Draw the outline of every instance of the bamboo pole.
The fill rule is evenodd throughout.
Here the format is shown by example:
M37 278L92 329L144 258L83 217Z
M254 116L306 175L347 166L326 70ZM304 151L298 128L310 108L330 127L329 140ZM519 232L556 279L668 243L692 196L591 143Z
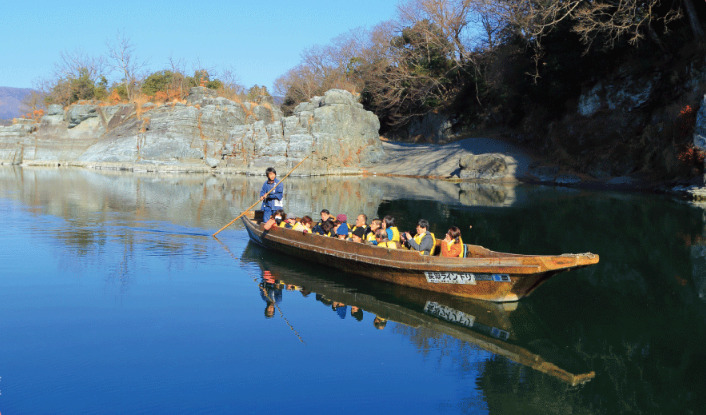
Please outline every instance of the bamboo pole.
M235 222L239 219L259 203L263 200L261 198L249 207L234 219L230 222L224 226L212 235L214 238L219 233ZM309 156L307 156L303 159L282 178L272 189L266 193L263 197L266 197L280 185L285 179L305 161Z

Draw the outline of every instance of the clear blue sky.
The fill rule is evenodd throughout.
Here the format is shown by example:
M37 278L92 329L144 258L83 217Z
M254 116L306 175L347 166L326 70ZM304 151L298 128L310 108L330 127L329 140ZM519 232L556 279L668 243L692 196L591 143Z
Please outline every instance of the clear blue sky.
M81 51L87 55L98 56L107 54L106 42L115 39L119 31L135 44L135 56L147 60L149 72L168 68L169 56L184 60L187 71L192 71L199 61L203 67L219 70L230 69L236 74L240 83L247 87L257 84L271 88L274 80L299 63L302 51L315 45L324 45L337 36L358 28L368 28L395 17L398 0L321 0L299 1L283 0L245 1L202 1L158 0L106 2L100 1L14 1L6 0L0 11L0 86L19 87L33 87L38 80L51 78L55 63L59 61L61 52Z

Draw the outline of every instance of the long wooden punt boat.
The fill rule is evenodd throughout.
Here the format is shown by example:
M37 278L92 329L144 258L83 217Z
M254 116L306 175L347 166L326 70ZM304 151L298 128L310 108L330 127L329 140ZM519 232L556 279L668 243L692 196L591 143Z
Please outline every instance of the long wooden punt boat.
M418 252L401 249L390 249L312 234L306 234L276 226L266 232L262 224L245 215L242 219L251 240L262 246L297 257L302 260L323 264L343 271L400 285L469 298L498 302L509 302L516 301L528 295L549 278L559 272L579 268L598 263L600 256L590 253L551 256L543 255L524 255L495 252L476 245L466 245L468 254L463 258L451 258L439 256L422 256Z
M261 255L259 247L249 245L242 254L241 261L258 265L262 272L269 272L271 277L284 284L293 284L296 290L314 292L321 301L329 300L360 308L381 318L419 329L427 328L448 335L556 378L573 386L588 382L595 377L595 372L587 371L583 363L569 351L556 346L547 336L542 324L532 312L519 303L495 303L463 298L411 288L396 286L391 290L381 289L380 282L370 279L360 279L312 274L310 265L304 264L290 264L277 258L271 258Z

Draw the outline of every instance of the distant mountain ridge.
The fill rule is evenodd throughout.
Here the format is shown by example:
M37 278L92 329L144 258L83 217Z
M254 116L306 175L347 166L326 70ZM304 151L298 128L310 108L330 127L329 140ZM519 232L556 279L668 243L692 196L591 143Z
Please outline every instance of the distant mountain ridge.
M23 99L33 91L31 88L0 87L0 120L5 120L17 117L22 113L21 108Z

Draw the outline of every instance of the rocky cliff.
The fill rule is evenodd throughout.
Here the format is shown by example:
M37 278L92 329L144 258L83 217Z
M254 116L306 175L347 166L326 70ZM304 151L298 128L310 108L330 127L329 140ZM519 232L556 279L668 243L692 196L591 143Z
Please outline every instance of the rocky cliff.
M359 104L350 92L330 89L324 96L299 105L291 117L283 117L279 109L270 106L236 102L215 96L214 91L200 87L192 88L186 103L148 104L139 107L133 104L107 106L85 103L64 108L52 105L41 120L20 120L14 125L0 128L0 164L41 165L74 165L88 167L140 171L207 171L261 174L266 166L293 166L305 157L310 156L295 174L302 175L358 173L362 167L380 160L383 152L378 133L379 119Z

